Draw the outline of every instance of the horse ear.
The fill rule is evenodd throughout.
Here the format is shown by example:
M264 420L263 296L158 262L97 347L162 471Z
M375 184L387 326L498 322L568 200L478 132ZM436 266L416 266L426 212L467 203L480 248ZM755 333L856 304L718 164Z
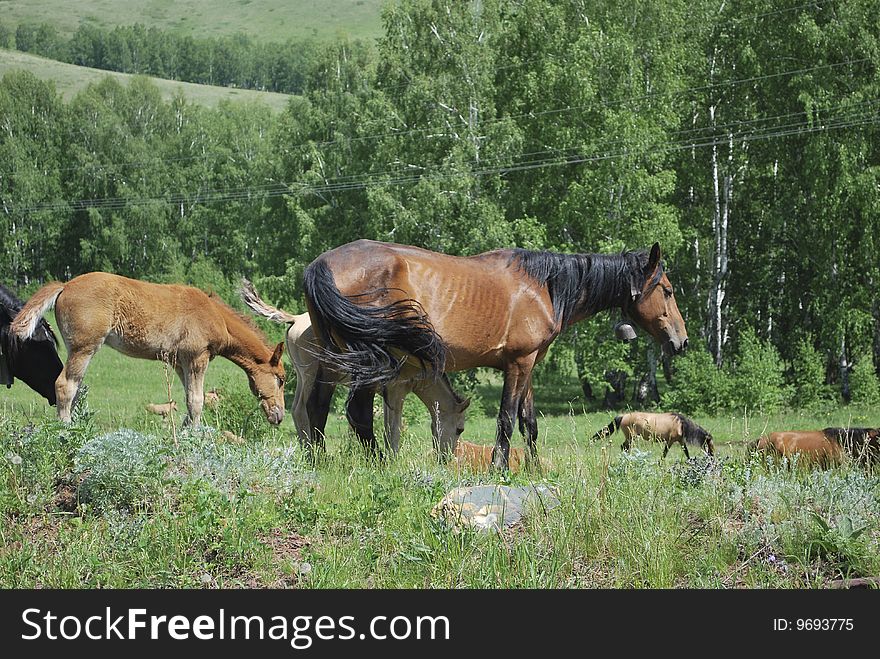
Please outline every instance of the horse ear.
M659 242L655 242L652 247L650 253L647 265L645 269L646 274L653 274L656 270L660 263L661 257L661 250Z
M273 353L270 359L270 366L277 367L280 363L283 355L284 347L284 342L280 342L275 348Z

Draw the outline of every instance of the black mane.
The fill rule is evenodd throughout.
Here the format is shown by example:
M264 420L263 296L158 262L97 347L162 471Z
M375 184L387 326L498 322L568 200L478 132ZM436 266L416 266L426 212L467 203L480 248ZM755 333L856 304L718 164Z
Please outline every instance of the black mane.
M710 433L696 423L691 419L679 413L672 413L672 415L679 420L682 426L682 431L685 441L690 444L700 446L704 446L711 437Z
M556 319L566 326L572 321L572 316L577 313L591 315L607 309L625 306L635 293L641 292L646 283L645 269L649 258L645 251L625 251L618 254L568 254L520 249L514 249L509 263L516 262L519 268L540 284L547 287L553 306ZM663 272L662 264L652 279L651 286L658 284Z

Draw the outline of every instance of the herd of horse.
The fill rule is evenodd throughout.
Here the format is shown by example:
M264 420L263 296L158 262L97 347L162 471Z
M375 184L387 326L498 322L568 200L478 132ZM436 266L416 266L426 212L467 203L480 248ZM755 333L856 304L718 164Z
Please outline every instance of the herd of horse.
M569 254L509 249L460 258L399 244L360 240L324 252L305 268L303 282L308 313L293 315L265 303L248 280L242 283L241 298L254 314L288 326L285 341L272 347L251 321L216 296L188 286L145 282L99 271L43 286L24 305L5 287L0 289L0 382L10 386L18 377L56 406L59 419L67 422L90 360L103 344L129 356L164 361L174 367L186 391L186 424L199 425L204 403L204 375L211 360L220 355L242 368L268 422L277 426L283 420L285 372L281 358L285 349L297 374L292 413L299 440L310 456L324 447L324 431L334 390L340 383L350 387L345 414L356 436L371 453L380 454L373 426L373 402L377 393L383 396L386 447L395 455L399 449L403 400L414 392L431 412L433 444L442 460L454 454L500 471L512 467L510 441L517 422L528 450L514 454L514 463L539 464L532 373L558 335L574 323L603 311L617 309L623 317L614 330L620 339L634 339L634 324L649 334L668 355L678 354L688 347L688 335L656 242L649 251L626 251L615 254ZM494 448L459 442L469 401L455 393L446 373L487 366L504 374ZM786 457L799 452L825 464L838 461L844 452L871 460L878 451L878 429L831 429L805 433L770 433L754 446ZM714 455L713 436L684 415L635 412L619 416L593 437L599 440L621 429L626 451L635 436L665 441L664 458L672 445L679 442L688 458L688 444ZM43 316L53 306L59 331L68 351L63 366L56 352L57 339Z

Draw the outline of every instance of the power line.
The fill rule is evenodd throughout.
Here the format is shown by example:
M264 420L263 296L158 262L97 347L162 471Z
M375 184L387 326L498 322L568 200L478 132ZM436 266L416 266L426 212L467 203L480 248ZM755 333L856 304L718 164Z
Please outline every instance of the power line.
M838 116L816 126L807 121L767 127L764 131L747 134L705 136L704 141L681 140L662 143L640 152L626 150L610 153L574 156L561 159L538 159L513 164L462 171L444 172L426 169L419 174L383 179L377 178L384 173L372 173L372 178L359 181L336 180L320 185L315 185L302 181L285 184L272 184L258 188L244 188L236 190L214 190L192 194L180 193L158 197L130 199L120 197L66 202L55 202L11 209L21 213L92 208L103 210L118 210L123 208L161 203L174 205L246 200L253 197L268 198L299 192L315 193L338 192L365 189L369 187L385 187L417 182L430 174L433 180L470 175L475 176L500 175L549 167L579 164L636 156L641 157L655 153L701 148L726 144L732 139L739 143L809 134L843 128L878 124L880 120L875 112Z

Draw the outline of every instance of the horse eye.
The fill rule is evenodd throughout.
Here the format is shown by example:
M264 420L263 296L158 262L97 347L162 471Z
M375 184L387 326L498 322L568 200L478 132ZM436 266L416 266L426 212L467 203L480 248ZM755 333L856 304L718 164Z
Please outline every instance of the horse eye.
M671 289L665 289L664 287L664 294L667 299L672 297L673 295L673 293Z

